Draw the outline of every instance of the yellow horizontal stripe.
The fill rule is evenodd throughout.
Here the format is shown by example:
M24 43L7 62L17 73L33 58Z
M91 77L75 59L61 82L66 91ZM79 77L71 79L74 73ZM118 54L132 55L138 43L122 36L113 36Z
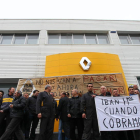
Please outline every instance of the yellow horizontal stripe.
M8 102L12 102L13 100L13 98L4 98L2 103Z

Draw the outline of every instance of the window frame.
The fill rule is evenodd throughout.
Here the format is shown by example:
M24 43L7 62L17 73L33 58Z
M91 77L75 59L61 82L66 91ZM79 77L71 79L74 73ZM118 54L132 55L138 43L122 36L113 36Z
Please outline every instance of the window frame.
M26 44L29 45L36 45L33 43L34 44L30 44L28 43L29 37L29 35L38 35L38 38L36 44L38 44L39 36L39 34L35 33L28 33L26 34L27 36Z
M13 37L14 35L10 33L5 34L3 35L4 34L0 34L2 35L1 40L1 44L0 45L12 45ZM12 36L11 41L9 44L2 44L4 35L10 35Z
M100 44L99 38L98 35L106 35L107 39L106 38L107 44L109 44L108 33L107 35L102 33L101 34L97 34L98 41L99 45L106 45L104 44Z
M140 34L129 34L131 41L133 45L139 45L140 43L138 44L134 44L132 38L131 40L131 35L139 35L138 38L139 36L139 40L140 42Z
M72 43L70 44L61 44L62 41L61 40L62 36L60 35L64 33L61 33L48 33L48 43L49 45L84 45L82 44L87 45L109 45L110 44L109 35L108 33L65 33L66 34L72 34ZM83 42L85 43L81 44L75 44L74 41L74 34L83 34ZM50 44L49 41L49 36L52 34L58 34L58 37L59 41L58 42L60 43L56 44L51 44L53 43ZM86 34L95 34L95 38L96 44L88 44L87 41ZM107 39L106 38L107 43L105 44L100 44L99 40L98 35L105 35Z
M95 41L96 43L94 44L89 44L87 43L87 39L86 34L90 34L88 33L85 33L85 37L86 41L85 44L90 45L96 45L97 43L97 38L96 35L98 34L92 33L91 34L95 34Z
M74 39L74 34L77 35L82 35L83 40L83 44L85 44L85 39L84 41L85 37L84 39L84 33L73 33L73 44L76 45L83 45L81 43L77 44L75 44Z
M132 33L134 34L127 33L123 34L124 33L118 33L118 37L121 45L140 45L140 43L138 44L133 43L133 40L131 39L131 35L138 35L139 39L140 42L140 34L136 34ZM123 36L127 35L127 38L128 44L122 44L121 41L120 36L121 36L125 35Z
M0 45L35 45L39 44L39 33L10 33L2 34L1 32L0 37ZM16 34L22 34L20 35L25 34L25 39L23 44L15 44ZM28 35L29 34L34 35L38 35L37 43L35 44L28 44L28 38L29 40ZM4 34L5 35L12 35L12 38L10 43L8 44L2 44Z

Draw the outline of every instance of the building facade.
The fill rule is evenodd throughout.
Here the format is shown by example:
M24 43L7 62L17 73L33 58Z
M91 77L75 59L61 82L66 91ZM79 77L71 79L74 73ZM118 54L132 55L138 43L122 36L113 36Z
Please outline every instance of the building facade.
M135 84L139 85L140 69L140 21L104 20L54 20L40 19L24 20L19 19L7 20L1 19L0 22L0 89L4 90L7 94L7 89L11 86L17 87L18 79L23 78L41 78L45 77L45 68L46 56L54 54L74 52L99 52L104 53L117 54L119 57L125 76L128 85Z

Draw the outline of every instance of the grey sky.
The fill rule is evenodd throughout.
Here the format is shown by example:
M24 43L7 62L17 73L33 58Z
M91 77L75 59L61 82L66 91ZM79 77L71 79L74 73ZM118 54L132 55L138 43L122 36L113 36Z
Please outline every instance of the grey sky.
M1 0L0 5L0 19L8 19L6 18L13 19L109 19L118 20L116 19L123 20L140 20L140 1L138 0L87 0Z

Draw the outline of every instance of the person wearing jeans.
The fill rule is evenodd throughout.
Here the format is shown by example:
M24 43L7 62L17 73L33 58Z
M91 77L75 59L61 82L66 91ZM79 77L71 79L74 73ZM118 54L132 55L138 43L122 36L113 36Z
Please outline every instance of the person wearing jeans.
M62 96L60 100L59 99L59 104L57 110L56 117L57 121L59 116L60 116L60 118L62 121L62 127L64 130L65 136L65 140L69 140L70 138L70 131L69 122L69 118L67 116L67 105L69 101L69 98L67 97L65 92L61 94L63 95Z
M59 127L58 136L58 140L62 140L62 121L63 120L59 119Z

